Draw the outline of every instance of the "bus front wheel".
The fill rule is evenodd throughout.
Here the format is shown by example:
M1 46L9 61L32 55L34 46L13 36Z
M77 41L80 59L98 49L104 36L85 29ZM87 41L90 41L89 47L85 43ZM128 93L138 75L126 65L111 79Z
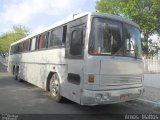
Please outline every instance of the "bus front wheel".
M52 98L57 102L61 102L62 100L62 96L60 94L60 83L59 78L57 73L55 73L55 75L54 73L52 77L51 77L49 89L50 89L50 93Z

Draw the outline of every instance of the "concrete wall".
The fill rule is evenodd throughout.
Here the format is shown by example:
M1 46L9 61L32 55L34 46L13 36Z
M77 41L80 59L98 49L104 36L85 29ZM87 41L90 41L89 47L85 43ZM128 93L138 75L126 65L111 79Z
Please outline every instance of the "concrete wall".
M147 73L149 74L144 74L144 86L148 86L153 87L160 88L160 73L158 74L151 74Z

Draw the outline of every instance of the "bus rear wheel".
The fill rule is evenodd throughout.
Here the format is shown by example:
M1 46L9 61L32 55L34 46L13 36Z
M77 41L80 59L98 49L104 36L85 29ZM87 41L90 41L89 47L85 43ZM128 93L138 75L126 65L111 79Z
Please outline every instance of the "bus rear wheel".
M17 80L17 71L15 67L13 69L14 80Z
M20 70L19 72L19 66L16 71L16 75L15 76L17 77L15 77L18 82L23 82L23 81L20 77L20 72L19 74Z
M51 78L50 83L49 90L50 88L50 93L51 97L55 100L53 101L60 102L62 101L62 96L60 94L60 83L59 78L57 73L55 73Z

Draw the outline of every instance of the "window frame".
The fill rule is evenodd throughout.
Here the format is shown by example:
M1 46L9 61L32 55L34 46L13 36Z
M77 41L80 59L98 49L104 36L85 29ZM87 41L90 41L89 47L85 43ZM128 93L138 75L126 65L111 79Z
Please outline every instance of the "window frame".
M70 32L71 30L69 40L69 47L68 45L69 48L68 53L65 55L70 59L83 59L84 57L85 44L86 32L86 23L80 23L74 26L70 27ZM78 29L82 28L80 29L82 29L82 37L81 35L82 41L81 40L82 44L81 42L82 45L82 50L81 55L72 55L70 52L71 46L72 32Z

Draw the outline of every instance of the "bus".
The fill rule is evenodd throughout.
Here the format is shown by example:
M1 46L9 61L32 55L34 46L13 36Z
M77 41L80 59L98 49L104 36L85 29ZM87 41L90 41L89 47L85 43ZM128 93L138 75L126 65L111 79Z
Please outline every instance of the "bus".
M89 105L87 106L106 104L117 103L134 100L142 95L144 91L143 82L143 65L141 53L141 41L140 39L141 35L139 27L136 23L121 17L105 13L91 12L78 14L54 24L39 32L28 36L18 41L11 44L10 48L8 64L8 71L14 75L14 78L20 81L24 80L45 90L50 92L52 98L57 102L61 102L66 98L81 105Z

